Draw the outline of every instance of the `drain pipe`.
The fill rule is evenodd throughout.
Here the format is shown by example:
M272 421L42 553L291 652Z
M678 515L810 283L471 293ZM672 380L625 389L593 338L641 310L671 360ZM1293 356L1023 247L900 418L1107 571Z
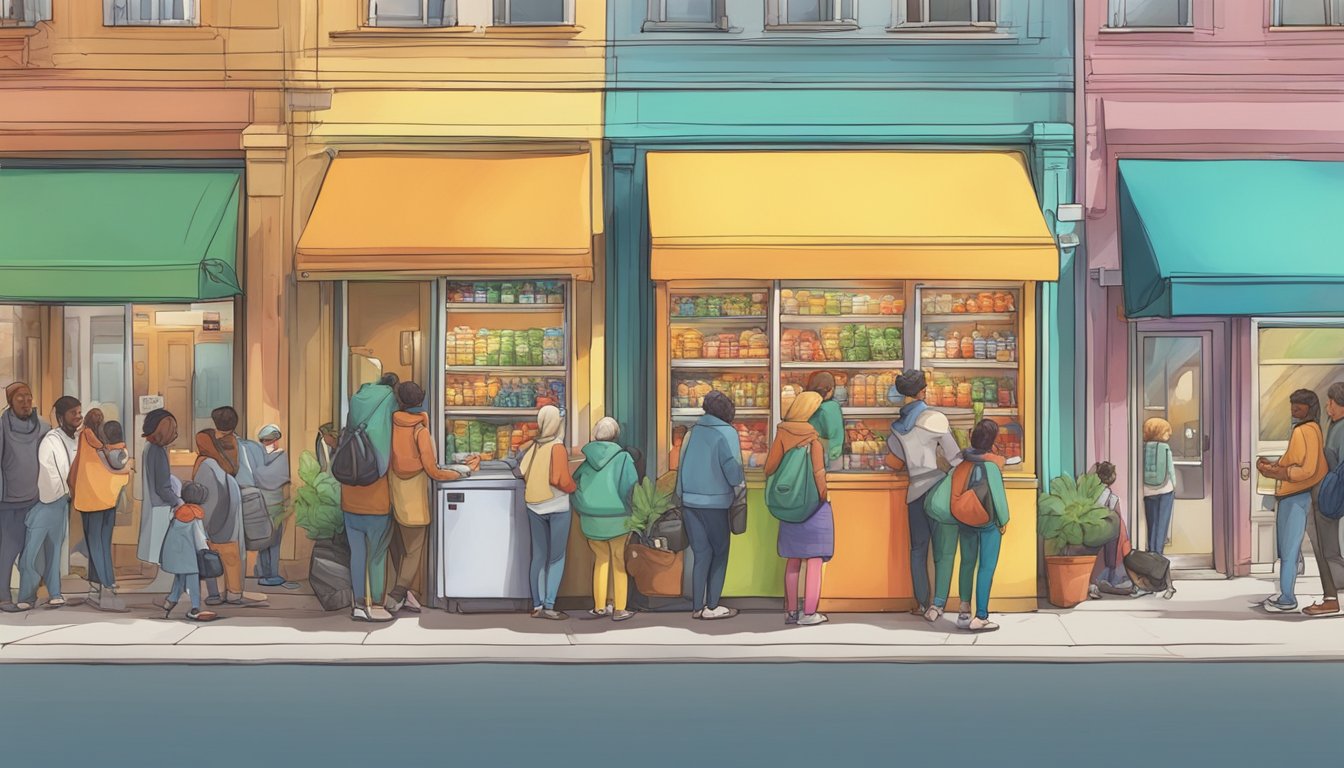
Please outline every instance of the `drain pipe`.
M1084 264L1075 264L1074 274L1075 306L1075 362L1074 366L1075 408L1080 435L1075 439L1075 468L1079 473L1086 470L1088 440L1092 431L1090 399L1088 389L1088 365L1094 356L1087 353L1088 302L1087 298L1089 270L1087 266L1089 255L1086 239L1086 180L1088 151L1087 142L1086 64L1085 47L1086 0L1074 0L1073 7L1074 55L1074 129L1075 133L1074 162L1074 203L1083 206L1083 218L1075 224L1075 231L1081 241L1081 247L1075 251L1075 259L1082 258Z

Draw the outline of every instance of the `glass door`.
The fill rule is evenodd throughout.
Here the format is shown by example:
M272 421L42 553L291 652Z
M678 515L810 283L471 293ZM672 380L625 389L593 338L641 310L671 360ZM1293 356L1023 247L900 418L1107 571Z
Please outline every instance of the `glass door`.
M1138 339L1139 360L1137 405L1132 433L1136 441L1133 503L1135 542L1139 548L1161 550L1176 567L1190 569L1212 568L1214 564L1214 492L1212 456L1214 430L1209 421L1211 384L1207 369L1212 340L1212 331L1190 332L1140 332ZM1174 495L1168 524L1165 519L1165 508L1159 503L1146 504L1143 495L1143 444L1161 425L1158 418L1170 426L1169 444L1174 462ZM1159 542L1152 535L1154 524L1167 529Z

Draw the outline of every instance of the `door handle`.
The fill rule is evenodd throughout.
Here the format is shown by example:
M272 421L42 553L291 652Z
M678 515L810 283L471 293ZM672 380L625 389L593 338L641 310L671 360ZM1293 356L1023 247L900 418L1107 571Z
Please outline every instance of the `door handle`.
M1211 435L1206 433L1203 437L1203 452L1208 453L1211 448Z
M1243 481L1249 481L1251 474L1250 464L1243 464L1240 469L1240 479Z

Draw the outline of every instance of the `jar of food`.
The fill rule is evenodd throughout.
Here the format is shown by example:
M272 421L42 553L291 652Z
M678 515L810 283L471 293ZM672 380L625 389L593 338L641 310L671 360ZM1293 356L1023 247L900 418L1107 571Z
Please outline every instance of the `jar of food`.
M971 382L971 402L974 404L982 404L985 400L984 380L981 378L974 378Z
M879 314L884 315L890 315L895 314L895 297L891 294L887 294L881 297L879 308Z
M981 360L986 359L987 343L981 332L977 330L973 334L973 353L974 359Z
M998 389L997 380L991 377L988 377L983 380L983 389L984 395L981 401L990 406L996 406L998 403Z
M518 300L520 304L526 304L531 305L537 303L536 284L529 282L524 282L518 289Z
M1005 380L1000 380L997 385L997 402L999 407L1004 408L1012 407L1012 402L1013 398L1011 388L1011 384Z
M954 331L951 337L947 338L945 343L946 359L961 359L961 336L959 331Z
M485 283L475 283L471 303L486 303L488 298L487 287Z
M960 356L964 359L974 359L975 355L975 339L970 335L961 337Z
M893 301L893 314L898 315L903 315L906 307L905 299L897 297Z
M935 340L935 359L947 359L948 340L941 333Z

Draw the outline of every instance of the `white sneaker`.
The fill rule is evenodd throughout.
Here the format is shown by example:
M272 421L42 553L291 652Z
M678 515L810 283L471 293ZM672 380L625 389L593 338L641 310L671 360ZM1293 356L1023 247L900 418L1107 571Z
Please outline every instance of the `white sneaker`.
M725 619L737 616L738 610L721 605L713 609L705 608L701 614L701 618L705 620Z
M817 625L825 623L829 620L825 614L819 613L813 614L803 614L798 620L799 626L808 626Z
M367 622L372 621L369 611L363 606L356 606L352 608L352 619L356 621Z
M416 597L413 592L407 591L403 607L407 610L416 613L422 612L423 607Z
M956 620L956 626L960 629L965 630L969 628L973 617L968 613L961 613Z
M983 619L976 617L969 624L967 628L969 631L978 633L991 632L995 631L999 629L999 625L987 619Z
M393 621L393 615L381 606L374 605L368 609L369 621L380 623Z
M935 606L929 608L924 615L924 619L929 622L932 623L936 622L944 613L944 609Z

